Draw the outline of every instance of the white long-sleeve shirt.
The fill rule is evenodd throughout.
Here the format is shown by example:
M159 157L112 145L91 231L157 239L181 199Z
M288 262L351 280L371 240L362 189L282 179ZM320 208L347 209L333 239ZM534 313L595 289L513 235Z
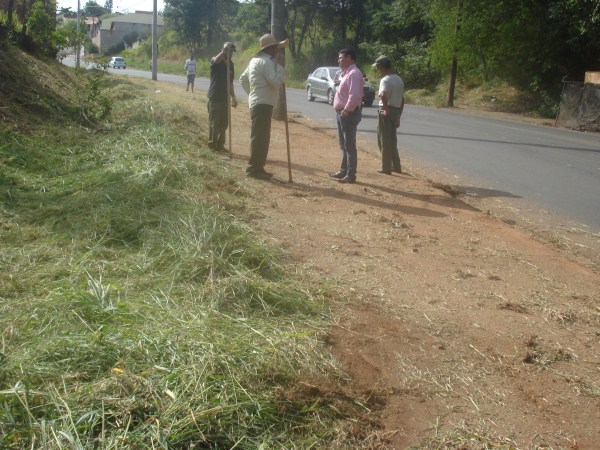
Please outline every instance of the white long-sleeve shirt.
M241 75L239 80L241 85L249 96L248 102L251 109L258 104L276 105L281 85L287 80L287 72L284 66L279 65L277 61L272 59L267 53L262 52L251 59L248 66Z

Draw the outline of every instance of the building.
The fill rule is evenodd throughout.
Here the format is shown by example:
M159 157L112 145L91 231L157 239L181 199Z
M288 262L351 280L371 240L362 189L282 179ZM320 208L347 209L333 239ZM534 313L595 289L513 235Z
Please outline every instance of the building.
M91 27L90 33L92 41L98 48L101 53L105 53L111 48L124 43L126 48L138 41L147 37L151 36L152 30L153 12L137 11L134 13L114 16L98 20L97 18L95 23L85 24ZM164 23L162 15L157 15L157 32L160 36L164 28Z

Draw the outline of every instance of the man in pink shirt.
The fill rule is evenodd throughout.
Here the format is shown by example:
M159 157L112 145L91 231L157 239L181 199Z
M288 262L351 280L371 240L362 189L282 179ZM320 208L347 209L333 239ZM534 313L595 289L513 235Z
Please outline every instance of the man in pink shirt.
M356 142L357 126L362 117L361 109L363 93L363 76L355 63L357 54L351 49L343 49L338 52L338 63L341 69L341 81L336 91L333 104L336 114L339 144L342 152L342 163L339 171L329 175L342 183L355 183L357 166L357 151Z

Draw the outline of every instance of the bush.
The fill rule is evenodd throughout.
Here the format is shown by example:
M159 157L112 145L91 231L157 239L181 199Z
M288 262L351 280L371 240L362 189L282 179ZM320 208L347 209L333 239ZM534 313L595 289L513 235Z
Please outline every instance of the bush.
M387 45L378 43L372 44L362 44L361 47L369 56L370 60L374 60L380 55L386 55L392 62L392 64L405 83L405 87L411 89L420 89L434 86L439 82L441 77L439 72L431 67L431 58L427 48L427 42L421 42L415 39L407 41L403 41L395 45Z

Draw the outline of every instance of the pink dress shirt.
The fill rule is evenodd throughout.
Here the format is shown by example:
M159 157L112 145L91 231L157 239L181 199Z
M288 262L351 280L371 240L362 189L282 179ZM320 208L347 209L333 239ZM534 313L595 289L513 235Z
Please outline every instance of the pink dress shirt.
M334 108L338 113L345 109L347 112L352 112L361 106L363 94L363 76L361 72L354 63L341 73L341 81L336 91L333 104Z

